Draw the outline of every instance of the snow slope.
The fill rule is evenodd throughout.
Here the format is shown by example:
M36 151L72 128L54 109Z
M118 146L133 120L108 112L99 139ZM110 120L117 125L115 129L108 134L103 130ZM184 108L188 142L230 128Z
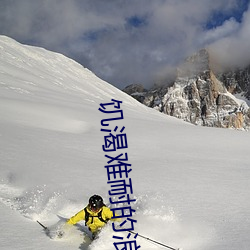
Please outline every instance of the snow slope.
M136 211L134 218L138 220L135 229L141 234L173 247L180 247L186 250L209 250L216 249L225 250L250 250L250 200L250 181L249 152L250 136L248 132L199 127L188 124L143 106L132 98L97 77L91 72L75 62L61 55L39 48L22 45L7 37L0 36L0 200L1 223L0 249L76 249L105 250L114 249L112 235L114 234L110 224L102 231L99 238L91 244L83 233L85 229L77 226L70 229L63 239L51 239L45 235L42 229L35 221L39 220L52 227L59 221L58 215L68 218L80 210L87 204L89 196L95 193L102 195L107 203L109 197L106 171L104 167L106 163L102 146L104 142L100 122L104 115L98 109L100 103L107 103L113 98L123 101L124 120L117 121L114 125L125 126L128 139L128 156L133 170L131 174L134 194L137 200L134 204ZM137 237L142 250L163 249L163 247Z

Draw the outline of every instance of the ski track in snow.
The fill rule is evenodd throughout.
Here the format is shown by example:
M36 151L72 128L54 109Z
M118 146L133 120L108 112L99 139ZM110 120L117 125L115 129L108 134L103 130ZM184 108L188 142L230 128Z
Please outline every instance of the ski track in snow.
M12 209L17 211L23 216L34 221L39 218L42 219L48 219L48 216L52 213L54 209L56 209L60 202L60 193L47 194L45 191L47 186L42 187L38 187L31 190L27 190L25 191L21 189L11 186L12 185L2 183L0 186L0 201L4 204Z
M112 238L113 235L126 237L126 233L115 233L109 223L101 232L98 239L91 243L88 235L88 231L83 222L73 227L67 229L63 239L58 239L57 232L63 228L65 224L65 219L59 219L57 214L63 214L68 218L81 208L82 204L66 200L63 193L59 193L51 192L46 186L38 187L28 190L23 190L13 186L9 183L0 183L0 201L9 208L18 212L22 216L35 222L38 220L45 223L50 230L49 237L56 241L62 241L70 245L79 244L79 249L100 250L98 249L109 250L114 241ZM175 213L173 208L165 206L163 201L165 197L161 194L145 194L138 197L133 197L137 200L133 207L139 212L133 217L140 222L134 229L144 236L148 237L167 245L178 248L180 245L185 246L184 250L193 248L198 249L199 245L204 245L204 239L199 231L210 230L201 224L191 225L186 222L180 220L180 216ZM162 249L159 245L139 238L136 240L145 250L156 249ZM161 241L165 238L166 242Z

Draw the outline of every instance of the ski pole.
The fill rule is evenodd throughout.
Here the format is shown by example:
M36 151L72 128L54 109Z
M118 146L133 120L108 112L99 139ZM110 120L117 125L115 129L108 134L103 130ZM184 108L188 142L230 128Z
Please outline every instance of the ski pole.
M182 250L179 248L174 248L166 245L157 241L153 240L149 238L132 231L128 231L131 233L136 235L137 234L138 236L147 240L155 243L162 246L172 250Z
M48 230L48 228L42 224L42 223L37 220L37 223L43 227L45 229L43 230Z

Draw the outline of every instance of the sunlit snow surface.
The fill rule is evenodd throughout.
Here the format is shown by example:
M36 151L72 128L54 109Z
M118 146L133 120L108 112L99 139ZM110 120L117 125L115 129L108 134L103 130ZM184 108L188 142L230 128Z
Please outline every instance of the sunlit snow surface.
M17 249L74 249L105 250L114 249L112 237L114 233L110 224L103 230L96 241L91 242L85 232L84 223L68 229L62 239L48 237L36 222L37 219L53 230L66 221L58 217L68 218L83 208L87 204L89 196L96 193L102 195L108 206L108 190L105 154L102 150L104 139L100 121L106 116L98 110L100 103L107 103L113 98L122 101L124 120L110 122L110 126L125 126L128 142L128 157L133 170L130 174L133 184L134 197L138 200L132 204L137 213L132 217L139 221L135 225L135 232L172 247L180 247L184 250L250 250L250 158L249 153L250 137L249 132L221 129L197 127L166 116L143 106L111 85L103 81L77 63L61 55L39 48L24 46L6 37L0 36L0 202L1 220L0 249L10 250ZM164 248L138 237L137 240L143 250Z

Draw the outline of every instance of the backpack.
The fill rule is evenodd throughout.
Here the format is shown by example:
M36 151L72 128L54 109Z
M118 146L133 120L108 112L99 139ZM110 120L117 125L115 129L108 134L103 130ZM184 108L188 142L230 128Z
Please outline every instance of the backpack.
M94 217L98 217L99 220L105 223L106 223L110 220L109 219L105 220L103 219L102 214L102 210L99 212L97 216L95 216L89 215L91 214L87 211L87 207L84 208L85 214L85 226L87 226L87 222L89 221L90 217L92 218L91 225L93 222Z

